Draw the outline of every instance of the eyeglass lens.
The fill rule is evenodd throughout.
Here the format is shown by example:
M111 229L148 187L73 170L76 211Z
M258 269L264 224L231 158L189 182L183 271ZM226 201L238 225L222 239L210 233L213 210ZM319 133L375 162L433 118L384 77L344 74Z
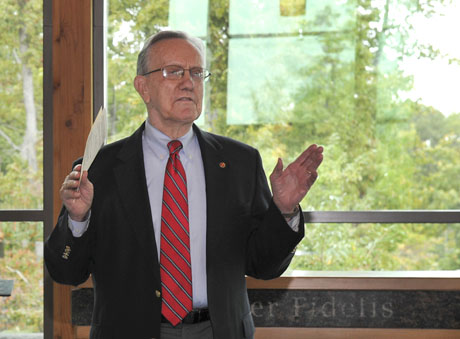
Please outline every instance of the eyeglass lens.
M179 79L183 77L186 70L190 71L190 76L195 79L198 80L202 80L208 77L209 76L207 70L204 69L200 67L196 67L189 69L184 69L183 67L175 65L171 65L169 66L165 66L163 69L163 74L165 78L172 79Z

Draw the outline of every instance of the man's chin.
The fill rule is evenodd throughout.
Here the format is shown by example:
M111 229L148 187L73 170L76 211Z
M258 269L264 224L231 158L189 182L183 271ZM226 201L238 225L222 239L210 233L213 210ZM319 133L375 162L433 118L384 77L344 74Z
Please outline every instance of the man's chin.
M184 111L180 113L179 118L180 121L192 123L199 118L201 114L195 111Z

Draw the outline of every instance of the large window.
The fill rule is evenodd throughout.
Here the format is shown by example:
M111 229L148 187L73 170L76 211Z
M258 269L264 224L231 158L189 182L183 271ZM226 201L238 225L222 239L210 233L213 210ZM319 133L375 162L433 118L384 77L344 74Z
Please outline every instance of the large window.
M0 334L20 332L44 332L44 311L43 237L45 216L44 207L44 144L50 143L44 139L43 106L43 79L44 75L43 58L43 0L17 1L8 0L2 2L0 26L0 163L0 279L14 281L11 297L0 297Z
M310 212L305 236L291 269L316 270L452 270L460 268L460 179L460 106L456 93L460 85L460 54L456 34L460 29L460 5L453 1L341 0L280 0L156 1L145 5L143 1L131 0L126 2L108 1L107 100L110 140L116 140L131 133L146 118L145 107L132 85L135 72L137 54L145 38L166 27L185 30L206 42L208 67L213 74L206 88L204 111L198 123L203 129L235 138L257 147L262 154L266 171L270 173L279 156L287 163L312 142L325 146L325 157L317 183L302 203L304 209Z

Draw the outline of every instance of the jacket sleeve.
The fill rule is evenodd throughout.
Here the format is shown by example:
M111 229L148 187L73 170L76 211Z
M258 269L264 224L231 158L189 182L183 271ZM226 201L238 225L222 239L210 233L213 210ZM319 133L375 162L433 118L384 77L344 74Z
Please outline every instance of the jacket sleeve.
M77 285L86 281L90 275L91 251L92 233L90 224L88 230L80 237L74 237L68 225L68 212L63 205L55 227L45 243L44 252L44 261L50 275L56 282L64 284ZM81 158L73 163L72 168L76 165L82 162Z
M246 259L246 274L261 279L270 279L278 277L287 269L294 255L295 248L304 236L304 221L302 211L300 215L300 223L298 233L292 230L273 201L262 165L262 161L257 151L256 160L256 175L255 179L256 183L253 198L252 206L253 224L251 232L248 239Z

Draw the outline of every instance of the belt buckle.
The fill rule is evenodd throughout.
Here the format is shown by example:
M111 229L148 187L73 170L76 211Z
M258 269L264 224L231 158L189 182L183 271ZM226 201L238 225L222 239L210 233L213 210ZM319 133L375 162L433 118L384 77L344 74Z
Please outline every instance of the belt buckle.
M190 311L183 320L183 323L189 324L193 324L201 322L204 318L205 314L207 310L203 309L196 309L191 311Z

